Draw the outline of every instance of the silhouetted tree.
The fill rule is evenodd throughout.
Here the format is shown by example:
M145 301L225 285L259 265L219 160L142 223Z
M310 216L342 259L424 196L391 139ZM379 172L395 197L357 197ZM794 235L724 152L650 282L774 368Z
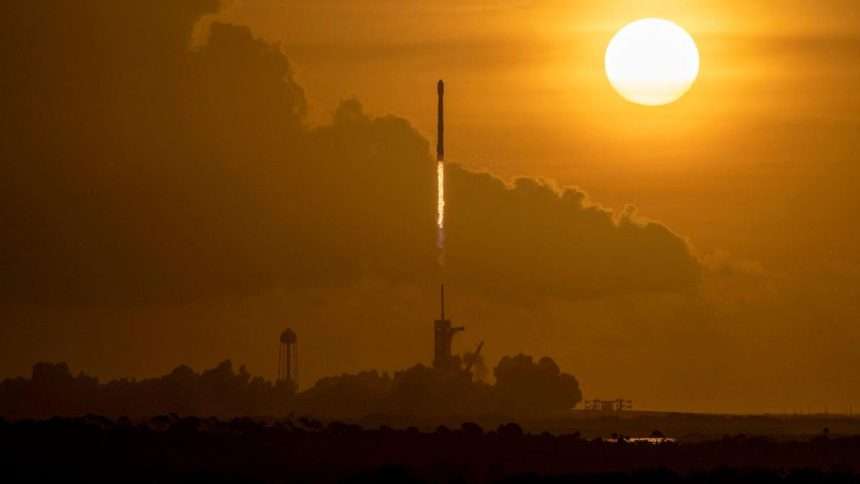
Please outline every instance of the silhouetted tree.
M532 356L520 355L502 358L494 371L496 382L494 389L494 399L500 411L515 415L532 415L548 412L571 409L581 401L582 397L578 382L574 376L561 372L558 366L552 359L545 357L534 363Z
M301 413L327 417L346 418L357 418L380 411L391 390L392 380L387 374L381 374L375 371L368 371L352 375L348 374L320 379L311 387L298 395L295 404L295 410Z
M481 414L487 411L490 398L489 387L472 381L471 375L459 368L459 361L455 361L455 369L450 371L441 371L421 365L417 365L395 374L393 386L388 407L394 414L422 416L443 416Z

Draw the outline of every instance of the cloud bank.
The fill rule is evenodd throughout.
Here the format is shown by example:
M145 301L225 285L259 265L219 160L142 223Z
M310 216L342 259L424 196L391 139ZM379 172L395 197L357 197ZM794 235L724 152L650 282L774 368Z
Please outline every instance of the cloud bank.
M257 40L247 27L211 24L207 42L191 49L196 22L217 9L217 1L118 2L94 0L50 6L32 1L10 5L0 24L0 60L4 69L0 89L0 158L3 162L0 186L0 219L4 220L0 242L0 296L8 301L53 304L92 302L120 304L213 297L223 294L251 293L273 287L302 288L347 284L366 275L407 282L443 278L503 297L555 296L578 299L625 293L682 290L696 286L701 268L684 240L659 223L642 221L630 213L614 214L589 203L585 194L573 188L558 189L540 180L520 179L509 185L492 175L450 165L447 180L447 265L443 276L435 261L435 166L426 140L402 118L366 116L357 100L344 101L329 124L311 128L305 121L306 99L279 47Z

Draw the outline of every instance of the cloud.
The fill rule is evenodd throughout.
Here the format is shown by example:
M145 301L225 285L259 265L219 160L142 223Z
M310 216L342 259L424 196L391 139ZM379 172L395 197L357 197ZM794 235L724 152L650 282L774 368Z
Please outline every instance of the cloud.
M435 276L435 168L427 141L402 118L366 116L357 100L344 101L328 125L312 128L305 123L306 99L279 47L255 39L247 27L212 23L207 43L189 48L197 20L215 11L215 1L190 2L86 2L53 10L21 2L1 21L3 73L0 154L5 162L0 191L0 216L4 222L0 253L0 289L5 300L63 304L71 302L132 303L211 297L220 294L252 293L272 287L302 288L347 284L367 274L409 283ZM696 285L700 267L683 240L663 225L613 213L589 203L584 192L571 188L559 189L539 180L519 179L509 186L495 176L450 165L448 181L448 272L445 277L493 294L550 295L574 299L629 292L682 290Z
M691 254L685 241L661 224L637 219L634 212L624 212L616 216L610 211L590 203L585 193L574 188L559 189L539 180L520 178L511 187L489 174L477 174L452 165L449 192L448 258L453 276L506 293L534 293L574 299L644 291L675 291L695 286L699 276L699 265Z

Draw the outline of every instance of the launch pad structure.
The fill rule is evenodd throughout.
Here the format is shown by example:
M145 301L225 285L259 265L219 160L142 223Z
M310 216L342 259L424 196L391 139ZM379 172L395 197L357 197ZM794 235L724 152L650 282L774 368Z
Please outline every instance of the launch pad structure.
M622 398L613 400L598 400L600 399L586 400L584 403L584 410L601 413L619 413L633 411L633 404L632 400L626 400Z
M434 351L433 368L440 370L448 370L454 367L452 352L453 337L459 332L464 331L464 326L453 326L451 321L446 318L445 311L445 298L444 285L442 285L440 291L440 318L434 322Z

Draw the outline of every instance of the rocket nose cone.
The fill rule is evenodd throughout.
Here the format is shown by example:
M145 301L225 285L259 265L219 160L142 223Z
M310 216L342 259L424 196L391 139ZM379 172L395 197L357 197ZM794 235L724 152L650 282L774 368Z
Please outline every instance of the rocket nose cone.
M444 82L443 80L439 80L437 84L437 90L440 95L444 93Z

